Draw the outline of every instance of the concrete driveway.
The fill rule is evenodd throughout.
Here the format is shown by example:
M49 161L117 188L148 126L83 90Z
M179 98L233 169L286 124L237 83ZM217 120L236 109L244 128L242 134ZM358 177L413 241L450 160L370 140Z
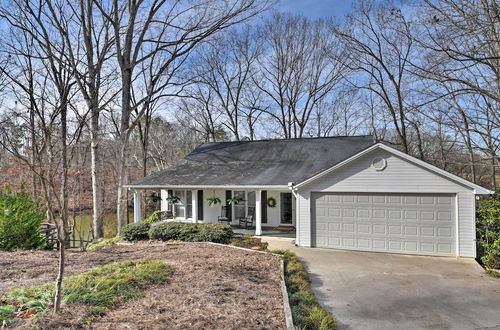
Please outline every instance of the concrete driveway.
M340 329L500 329L500 279L488 277L474 260L449 258L412 256L364 252L303 248L294 247L289 239L267 239L271 249L289 249L296 253L306 264L310 273L313 289L320 302L336 319Z

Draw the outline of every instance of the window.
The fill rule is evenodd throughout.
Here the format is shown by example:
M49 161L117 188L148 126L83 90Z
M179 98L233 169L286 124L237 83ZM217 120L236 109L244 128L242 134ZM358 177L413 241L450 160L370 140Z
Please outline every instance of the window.
M186 210L186 218L191 218L193 217L192 212L192 192L193 191L189 190L187 191L186 192L186 200L185 204Z
M233 215L234 215L233 219L237 220L238 218L248 216L248 207L255 207L256 203L256 196L255 191L233 191L233 198L237 198L241 201L233 206Z
M175 196L179 197L180 201L174 205L176 218L186 218L184 219L192 218L192 191L190 190L174 190L168 192L172 194ZM169 208L170 210L170 206L169 204Z
M239 200L238 204L233 204L233 209L234 219L238 219L246 216L246 203L247 205L246 195L245 191L234 191L233 194L233 198L237 198Z
M187 193L183 190L175 190L173 195L179 197L180 201L174 205L175 209L175 213L176 217L181 218L185 218L185 193Z

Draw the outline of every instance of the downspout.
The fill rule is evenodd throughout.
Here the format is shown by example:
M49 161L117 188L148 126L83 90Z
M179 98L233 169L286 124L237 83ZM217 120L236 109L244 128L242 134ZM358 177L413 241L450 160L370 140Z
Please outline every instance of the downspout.
M295 209L296 215L296 236L295 245L298 246L300 241L299 219L300 209L299 197L297 193L297 189L295 187L294 189L294 184L293 182L289 182L288 184L288 188L290 189L292 194L295 198L296 202L296 211Z

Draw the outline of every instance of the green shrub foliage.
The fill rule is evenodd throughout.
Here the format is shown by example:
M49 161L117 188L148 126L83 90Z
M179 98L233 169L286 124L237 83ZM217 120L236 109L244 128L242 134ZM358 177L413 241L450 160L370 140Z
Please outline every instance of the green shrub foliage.
M492 268L500 269L500 199L497 195L481 203L477 211L476 224L477 232L478 254L481 260L487 267Z
M34 249L43 247L45 243L44 237L40 233L40 228L45 219L45 211L38 201L33 201L23 186L19 190L14 191L10 188L0 191L0 250L4 250L8 251L18 249Z
M156 222L161 221L161 213L163 213L159 210L158 210L154 212L144 220L144 222L150 224Z
M231 241L233 234L231 227L229 225L214 223L200 224L188 223L168 222L153 227L150 229L149 234L150 239L162 240L163 241L178 240L190 242L211 242L227 244Z
M275 253L283 255L285 270L285 282L287 287L294 325L299 329L307 329L314 330L318 329L325 330L332 330L337 328L334 320L331 315L326 312L319 304L311 289L308 274L304 266L295 254L289 251L276 250L278 251L269 251Z
M123 239L129 241L147 240L150 238L149 237L148 233L150 228L150 224L148 223L143 222L139 222L137 223L133 223L125 225L121 230L120 235Z

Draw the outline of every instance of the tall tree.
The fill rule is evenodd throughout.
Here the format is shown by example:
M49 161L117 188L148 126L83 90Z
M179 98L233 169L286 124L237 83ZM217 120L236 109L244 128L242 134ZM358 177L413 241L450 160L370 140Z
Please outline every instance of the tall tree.
M76 82L90 114L91 165L93 218L93 234L95 239L103 238L103 198L102 194L103 186L102 169L99 148L101 136L99 121L101 111L110 103L117 92L116 88L112 90L113 83L116 77L111 66L106 67L107 62L112 55L111 51L114 40L109 21L100 16L95 3L103 4L101 0L79 0L75 2L67 0L61 1L47 0L47 12L60 38L65 40L66 50L61 54L74 73Z
M346 56L340 45L338 38L332 32L334 25L331 20L319 20L312 22L305 17L277 13L263 25L263 33L265 46L269 51L263 53L259 60L261 71L260 76L254 78L254 82L268 99L268 107L261 109L278 123L283 137L288 138L299 138L303 136L309 123L314 110L319 103L330 95L333 90L339 83L347 68L339 59Z
M338 35L343 39L350 59L346 65L359 74L350 80L353 86L364 89L376 96L381 100L384 108L389 114L400 145L405 153L410 153L410 141L408 131L410 124L408 120L409 113L413 107L411 103L412 95L410 70L411 66L411 58L415 55L414 48L414 40L412 34L412 24L399 8L393 6L388 2L377 4L370 0L357 2L356 12L348 17L343 28L337 30Z
M128 182L127 167L129 136L148 107L144 105L151 102L168 87L176 87L170 79L163 80L165 74L174 70L178 61L182 61L202 41L217 32L251 17L266 9L269 5L268 1L251 0L226 1L202 0L186 2L182 1L169 2L165 0L135 0L123 2L113 0L108 3L98 4L101 13L113 26L115 41L115 52L121 76L121 103L119 117L118 136L120 147L117 167L117 215L118 233L127 220L126 216L127 204L127 191L123 186ZM141 69L151 69L151 79L141 90L142 94L134 93L138 90L134 83ZM141 108L134 118L133 113L136 108Z
M48 10L44 2L33 2L27 3L20 0L7 7L3 7L0 11L0 16L7 21L11 38L15 40L19 35L26 36L26 40L30 40L33 58L38 62L40 69L46 73L44 78L49 82L44 86L48 88L47 93L50 100L48 104L52 111L50 115L50 119L58 118L59 135L55 135L52 130L47 131L48 135L48 145L51 146L51 139L57 138L57 150L59 157L57 172L59 176L58 180L51 181L43 185L47 202L51 204L51 198L47 190L54 191L59 187L59 194L54 194L54 198L57 203L57 208L59 212L59 221L55 222L58 230L59 252L59 262L56 283L56 289L54 301L54 312L60 311L62 296L62 285L65 269L65 250L70 236L70 226L68 216L68 170L69 166L68 147L70 139L68 132L68 110L72 108L71 101L74 96L74 73L62 59L67 47L67 41L54 35L54 23L47 14ZM17 55L21 57L25 56L16 44L11 44L11 50ZM24 159L19 150L14 149L13 152L22 160ZM77 129L71 138L77 139L81 130ZM19 86L15 79L11 79L13 83ZM25 90L31 96L31 89ZM31 108L31 102L29 110L34 111L36 107ZM35 172L36 167L30 167ZM42 182L47 179L42 176ZM4 68L2 71L7 72Z

